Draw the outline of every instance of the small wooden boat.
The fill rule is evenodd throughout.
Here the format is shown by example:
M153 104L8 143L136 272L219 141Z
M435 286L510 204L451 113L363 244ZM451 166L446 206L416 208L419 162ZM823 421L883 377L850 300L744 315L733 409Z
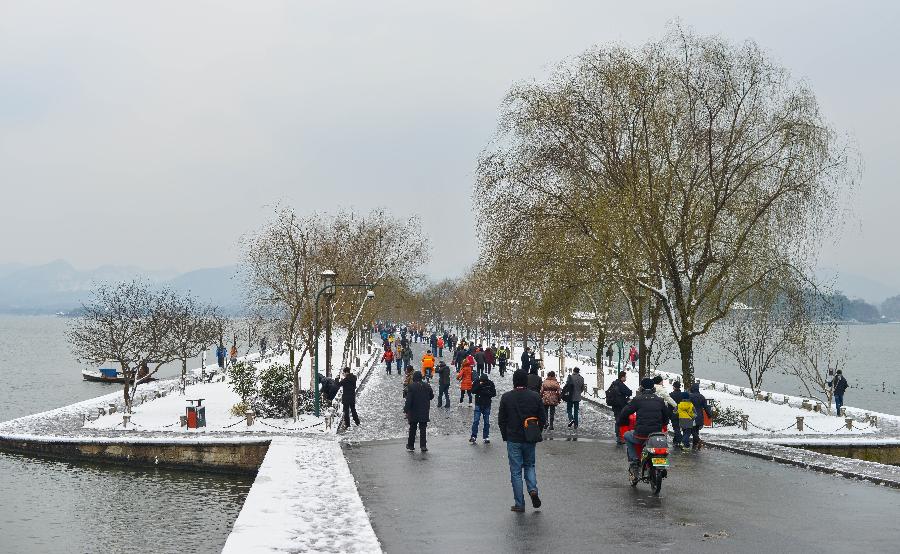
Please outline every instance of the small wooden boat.
M82 369L82 376L84 380L92 382L117 383L125 383L125 377L122 372L108 364L105 364L96 370ZM145 376L137 381L139 384L154 381L157 379L150 376Z

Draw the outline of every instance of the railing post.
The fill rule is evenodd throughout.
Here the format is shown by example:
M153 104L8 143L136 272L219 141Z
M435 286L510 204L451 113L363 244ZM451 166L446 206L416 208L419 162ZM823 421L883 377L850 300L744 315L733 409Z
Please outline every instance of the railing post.
M852 430L853 426L853 419L851 418L845 418L845 421L846 427L848 430Z
M797 430L802 432L804 429L804 417L802 416L796 416L796 422Z
M741 426L744 431L748 431L748 422L749 416L745 414L740 415L741 421Z

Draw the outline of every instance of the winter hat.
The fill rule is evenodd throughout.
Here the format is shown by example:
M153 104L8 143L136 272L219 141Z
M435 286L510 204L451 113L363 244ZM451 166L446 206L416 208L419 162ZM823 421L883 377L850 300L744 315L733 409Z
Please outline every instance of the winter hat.
M645 378L641 380L641 388L645 389L646 390L653 390L654 388L654 384L653 379L649 378Z
M480 381L486 381L488 380L488 376L486 374L482 374L479 378Z
M674 383L673 381L672 387L677 390L680 390L681 388L681 382L679 381L675 381Z
M681 398L684 400L689 400L690 398L690 393L688 392L682 392L681 394Z
M514 387L524 387L527 383L527 373L522 370L518 370L513 373L513 377L512 379Z
M421 373L417 372L412 376L413 381L420 381L422 380L422 376Z
M660 384L663 382L663 378L661 375L657 375L652 378L654 384Z

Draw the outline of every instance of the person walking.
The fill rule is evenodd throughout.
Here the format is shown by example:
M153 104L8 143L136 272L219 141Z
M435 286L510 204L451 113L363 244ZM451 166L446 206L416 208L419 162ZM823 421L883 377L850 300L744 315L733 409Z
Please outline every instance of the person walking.
M481 376L485 372L486 362L486 358L485 353L481 346L477 346L475 350L474 357L476 365L477 371L477 376Z
M431 350L427 350L423 356L421 362L422 366L421 370L424 378L426 382L430 382L434 370L435 364L435 358L433 355Z
M844 377L841 370L837 370L834 377L827 385L833 389L833 397L835 405L835 415L839 417L841 416L841 408L844 404L843 398L846 390L849 386L848 382Z
M579 410L582 397L582 393L586 390L585 386L584 379L580 374L580 368L575 367L567 379L566 386L571 388L568 396L567 405L567 414L569 421L568 426L577 429L579 425Z
M677 447L689 448L691 444L692 431L694 426L696 416L693 401L692 403L690 393L686 392L682 392L680 401L677 405L677 414L678 424L676 428L680 429L681 441L676 440Z
M612 367L612 365L613 349L612 344L610 344L607 349L606 352L606 356L608 360L608 366Z
M431 401L434 397L434 392L430 385L422 382L422 374L417 372L412 375L412 381L407 392L404 408L404 413L409 425L409 434L406 449L413 453L417 427L419 432L420 444L420 451L424 453L428 451L427 447L426 430L429 419Z
M537 366L532 365L528 372L526 386L529 390L539 393L542 385L542 380L538 372Z
M412 365L412 348L408 346L403 349L402 355L404 367Z
M388 375L392 375L392 363L394 359L394 353L389 347L385 349L382 359L386 365L386 370ZM398 374L400 374L400 369L398 363Z
M265 356L267 349L267 337L263 336L260 340L260 356L263 357Z
M498 369L501 377L504 377L507 368L507 364L509 359L509 351L505 346L501 346L498 351L496 356L497 360Z
M526 372L530 370L532 363L533 356L532 355L529 347L525 346L523 350L520 360L521 364L521 369Z
M216 350L217 365L221 369L225 369L225 361L227 352L223 344L220 342Z
M699 383L694 382L690 389L690 399L694 405L695 413L694 427L691 430L691 446L692 450L700 450L702 447L702 442L700 438L700 432L704 425L704 414L711 417L712 413L705 396L700 393Z
M443 351L445 344L445 339L441 336L437 338L437 345L438 357L442 358L443 356Z
M676 407L676 411L673 415L671 420L674 437L674 443L676 446L682 443L682 434L681 427L679 423L679 415ZM681 402L683 393L680 381L675 381L672 385L673 389L669 396L676 404Z
M495 363L495 350L493 346L487 348L484 353L485 364L487 373L490 374L492 370Z
M671 413L671 418L674 418L677 414L678 409L677 406L680 400L675 400L668 392L664 390L663 383L663 378L660 374L653 377L655 393L665 402Z
M460 383L460 389L461 393L459 402L462 403L466 394L468 394L469 405L472 405L472 394L471 390L473 382L472 372L473 364L471 356L467 356L462 362L462 365L460 369L457 373L456 378Z
M631 389L625 384L628 374L624 371L620 371L616 380L612 382L606 391L606 404L611 407L614 415L614 420L618 422L620 412L630 401L632 394ZM618 425L613 428L617 444L624 444L624 440L619 434Z
M449 388L451 383L450 378L450 369L442 359L438 364L436 371L439 386L438 399L438 407L442 407L442 399L445 399L444 404L448 410L450 406Z
M354 422L356 426L360 426L360 420L357 414L356 407L356 389L357 379L356 375L352 374L350 367L343 368L343 378L337 384L342 389L343 393L341 402L343 407L343 420L345 429L350 427L350 417L351 413Z
M514 501L511 511L520 513L525 511L525 505L523 489L523 472L526 487L534 508L539 508L541 504L538 491L535 463L536 453L536 442L541 440L538 432L536 438L532 432L535 424L539 430L546 425L546 416L540 396L526 388L527 374L524 370L516 370L512 378L514 389L505 393L501 398L498 413L498 424L503 441L507 443L507 451Z
M230 359L231 367L235 367L238 357L238 351L236 347L236 344L233 344L230 351Z
M629 360L631 365L631 369L634 370L638 359L638 350L633 344L630 349L629 356Z
M407 366L404 371L405 371L403 382L403 397L406 398L408 393L408 389L412 382L414 370L411 366Z
M470 443L475 444L477 439L477 435L479 418L483 418L483 427L482 436L484 444L489 444L489 419L491 408L492 398L496 396L496 389L494 384L489 378L487 374L482 374L477 381L472 387L471 391L475 396L475 408L473 414Z
M561 393L561 387L554 371L550 371L540 387L540 395L547 414L547 422L549 430L554 430L555 410L560 401Z

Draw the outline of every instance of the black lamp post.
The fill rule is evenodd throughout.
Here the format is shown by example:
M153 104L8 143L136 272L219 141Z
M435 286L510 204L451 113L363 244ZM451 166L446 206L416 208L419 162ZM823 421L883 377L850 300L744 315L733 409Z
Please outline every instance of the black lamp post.
M355 288L364 288L371 289L375 287L375 284L360 283L348 284L335 284L337 274L331 270L326 270L320 273L323 286L316 295L314 311L314 328L316 332L314 348L315 352L313 359L314 385L314 416L320 417L320 392L319 369L319 302L322 295L324 294L329 297L329 301L335 294L338 287ZM367 299L374 298L374 292L370 289L367 293Z

